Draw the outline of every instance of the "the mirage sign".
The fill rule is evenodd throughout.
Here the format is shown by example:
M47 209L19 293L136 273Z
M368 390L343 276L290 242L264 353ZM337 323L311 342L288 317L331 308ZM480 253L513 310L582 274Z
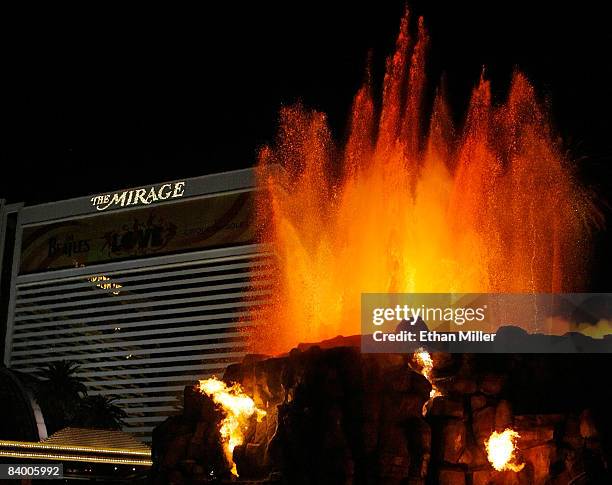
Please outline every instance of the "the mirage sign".
M185 185L184 180L179 182L169 183L143 188L122 191L94 196L90 199L93 206L99 211L103 211L111 207L121 207L141 205L149 205L153 203L170 199L180 198L184 195Z
M222 194L209 197L176 199L175 203L156 203L151 196L145 204L139 199L135 208L133 203L125 210L110 210L85 217L25 227L22 234L22 246L20 270L21 274L57 269L149 256L251 243L256 240L256 231L260 229L254 225L255 199L252 191ZM156 196L172 198L176 187L173 183L171 187L156 187ZM130 198L129 189L125 195L124 207ZM121 208L122 192L116 207ZM110 204L114 197L109 196L109 201L102 204ZM179 186L176 197L180 197L181 186Z

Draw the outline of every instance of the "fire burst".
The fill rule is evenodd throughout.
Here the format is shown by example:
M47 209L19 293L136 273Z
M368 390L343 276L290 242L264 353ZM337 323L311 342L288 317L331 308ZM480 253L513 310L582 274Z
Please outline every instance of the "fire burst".
M434 398L442 395L441 391L437 387L434 383L432 374L433 370L433 361L429 352L422 348L414 353L413 357L419 366L421 374L429 381L432 387L430 392L429 399L423 406L422 412L425 416Z
M485 443L488 459L493 467L499 471L509 471L520 472L524 467L525 463L517 464L515 462L516 440L521 436L515 431L509 428L500 433L494 431Z
M199 387L200 391L211 397L212 400L221 407L225 414L225 418L221 421L220 433L226 457L228 461L232 466L231 470L234 475L238 476L236 465L233 460L233 454L234 448L244 442L244 433L248 426L249 418L254 415L259 423L267 413L263 410L259 409L252 398L245 394L240 384L236 383L230 386L215 377L199 381Z
M359 334L361 293L400 293L559 292L580 289L593 207L590 199L574 180L571 165L530 82L519 71L514 74L506 101L493 104L490 83L483 76L473 92L461 130L455 128L442 88L438 90L429 110L425 64L428 36L420 19L416 39L411 38L408 15L402 19L395 53L388 59L380 105L376 102L369 78L355 96L345 146L335 144L324 114L305 110L301 105L282 109L277 143L262 149L259 157L261 198L257 221L262 225L273 222L261 241L272 245L279 259L278 300L270 314L254 317L261 334L253 340L256 352L284 352L298 343ZM285 168L281 171L269 170L275 164Z

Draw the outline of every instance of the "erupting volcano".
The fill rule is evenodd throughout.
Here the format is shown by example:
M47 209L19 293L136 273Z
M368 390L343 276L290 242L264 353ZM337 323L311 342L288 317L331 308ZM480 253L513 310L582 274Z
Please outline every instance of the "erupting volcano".
M250 312L245 318L252 346L242 361L227 365L223 374L184 388L183 411L158 426L153 434L153 484L237 483L279 484L494 484L609 483L610 390L600 380L611 372L609 359L587 353L609 350L609 336L596 339L566 331L586 329L595 336L606 330L609 314L598 314L608 300L589 297L554 300L548 294L583 290L591 227L600 220L589 194L574 178L571 161L553 130L547 111L524 74L514 71L505 100L493 100L490 83L482 76L472 93L463 121L458 125L451 117L444 88L428 89L425 60L429 39L421 19L413 30L406 14L402 19L395 51L387 60L380 99L374 95L371 71L354 98L345 141L334 140L325 116L298 105L282 108L277 141L261 150L258 167L257 218L262 242L276 255L276 266L268 256L254 259ZM371 311L362 293L484 293L525 298L521 304L496 301L491 295L452 295L455 299L405 304L395 294ZM400 344L370 351L362 343L370 336L362 322L363 316L393 335L426 333L427 339L388 340ZM481 353L484 331L495 331L487 320L479 329L469 325L483 308L504 321L506 342ZM524 321L532 319L550 320L550 336ZM465 351L446 336L457 334L474 344ZM507 342L524 344L525 352L508 352ZM541 350L549 339L551 349L569 354L550 355ZM506 308L527 308L514 319ZM230 347L244 343L227 334Z
M257 351L284 352L299 343L359 333L361 292L557 292L581 289L592 207L589 197L573 178L570 161L551 127L547 111L524 74L515 71L506 100L494 104L489 81L482 77L473 91L462 127L454 127L442 87L429 97L426 82L426 54L429 38L420 18L416 35L412 37L408 14L402 20L394 54L387 59L381 102L375 102L370 75L354 97L347 138L342 146L334 142L324 114L307 110L300 104L282 109L277 142L262 149L259 158L261 196L258 217L261 224L272 222L263 242L272 243L279 258L278 298L271 312L257 316L259 333L254 340ZM273 163L285 170L268 170Z

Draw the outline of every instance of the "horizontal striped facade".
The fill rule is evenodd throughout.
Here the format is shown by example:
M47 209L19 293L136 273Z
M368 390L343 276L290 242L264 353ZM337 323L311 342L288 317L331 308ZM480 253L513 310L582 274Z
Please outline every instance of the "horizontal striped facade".
M108 193L31 206L0 203L0 254L1 292L0 305L6 317L5 365L22 373L36 375L51 362L75 361L89 394L110 397L127 412L125 431L142 441L150 441L153 428L181 408L183 387L211 375L221 375L229 364L240 361L247 350L246 343L253 329L252 312L266 307L271 300L275 266L271 249L255 242L254 200L258 189L254 170L247 169L195 177L157 186L181 186L180 198L147 201L135 206L117 204L103 211L94 203ZM140 239L123 239L127 231L153 227ZM44 428L37 433L44 439ZM135 193L143 189L126 189Z
M8 348L9 365L16 370L36 375L42 366L52 361L70 360L79 363L79 375L86 384L90 395L103 395L113 399L128 412L124 431L148 442L154 427L180 408L183 387L203 377L222 374L226 366L241 359L246 351L246 340L252 328L249 316L254 309L265 307L271 296L271 285L274 268L272 255L257 244L195 252L179 256L150 258L109 265L71 269L68 275L57 278L57 271L17 277L12 335Z

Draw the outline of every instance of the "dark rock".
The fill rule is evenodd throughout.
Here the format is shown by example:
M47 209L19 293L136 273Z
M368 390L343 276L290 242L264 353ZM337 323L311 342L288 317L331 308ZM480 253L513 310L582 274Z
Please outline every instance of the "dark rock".
M152 452L154 464L151 473L153 483L174 483L178 484L187 483L186 477L195 473L197 464L205 463L208 470L218 477L229 477L229 466L227 462L220 442L219 425L222 415L210 398L198 392L194 392L194 388L188 385L184 393L186 414L171 417L155 428L153 435L153 445ZM194 421L196 415L198 420Z
M425 485L425 479L421 478L418 478L410 477L401 484L404 485Z
M495 426L495 408L490 406L472 412L472 427L477 443L482 444L491 434L494 430Z
M173 470L168 474L167 479L167 484L170 485L183 485L185 482L184 478L182 473L181 473L177 470Z
M444 462L454 464L458 463L460 458L464 451L466 445L467 435L466 426L462 420L452 419L444 423L442 427L441 444L441 457Z
M525 429L517 427L517 431L520 435L520 441L522 449L543 445L551 441L554 436L554 428L549 426L542 426Z
M488 469L486 470L476 470L472 472L472 479L471 481L472 485L491 485L492 483L493 469Z
M458 399L454 399L444 396L434 398L429 413L432 416L463 418L464 416L464 408L463 401Z
M399 366L388 371L383 375L384 383L384 388L396 392L407 392L411 391L413 386L412 377L413 375L417 375L408 366Z
M448 371L452 368L455 363L455 359L454 359L452 354L447 353L443 352L435 352L430 352L433 363L434 373L434 377L443 372Z
M543 485L547 483L549 478L550 478L551 466L556 457L556 447L552 444L542 444L544 445L535 446L521 451L521 455L529 465L529 470L531 478L530 482L534 485Z
M410 465L410 477L425 478L427 474L431 453L432 438L431 435L431 428L423 418L414 418L407 421L406 426L406 433L408 449L412 459Z
M477 388L476 382L472 379L468 377L457 377L450 380L449 392L464 395L472 394L476 392Z
M518 415L513 418L516 426L523 428L543 426L549 426L554 427L563 423L567 419L566 415L560 414L533 414L529 415Z
M381 451L379 454L378 466L380 473L381 482L387 484L400 484L408 477L410 466L410 457L407 455L398 454L391 451Z
M580 433L580 427L578 418L574 416L569 416L564 424L563 435L563 442L567 444L571 448L575 449L579 449L582 445L584 441Z
M466 481L465 473L463 471L457 470L441 469L438 476L438 481L439 485L465 485Z
M506 379L503 375L489 373L484 375L481 380L479 384L479 390L485 394L490 395L496 395L500 394L504 386Z
M586 409L581 413L580 417L579 426L580 434L582 438L594 438L598 436L598 432L593 414L590 409Z
M224 380L238 383L267 414L259 423L253 418L245 431L245 442L233 450L240 476L239 482L250 485L373 484L421 485L437 483L508 484L548 483L555 485L578 479L594 483L609 483L609 415L610 391L599 383L597 394L592 392L597 374L589 369L606 369L610 360L590 358L567 363L568 356L509 355L497 356L433 353L435 382L444 395L433 400L427 415L422 417L422 407L429 397L431 383L409 367L410 355L362 354L352 345L335 348L309 345L281 357L248 356L242 363L227 367ZM219 438L221 412L211 400L191 387L184 391L184 412L161 423L154 432L152 484L197 484L232 480ZM501 431L508 426L519 432L517 463L526 463L522 472L497 472L490 467L483 444L493 430Z
M266 457L266 447L265 443L246 443L248 444L238 446L234 449L233 456L239 476L246 476L252 478L263 478L269 473Z
M418 417L422 416L422 410L427 398L422 395L394 392L391 392L383 395L383 402L381 420L385 422L389 421L399 423L403 422L407 419L413 417Z
M365 421L362 425L362 433L364 450L364 454L369 454L373 452L378 446L378 440L380 425L378 422L369 421Z
M488 461L484 447L485 446L479 446L474 443L470 443L464 450L458 462L465 465L470 469L479 468L488 465Z
M474 411L479 410L483 408L487 405L487 397L481 394L477 394L470 397L470 405L472 410Z
M363 416L364 420L373 422L377 423L380 421L382 409L382 404L381 393L374 393L366 392L363 397Z
M203 404L202 393L194 386L187 386L184 388L183 399L184 404L183 407L183 416L186 420L197 421L202 413Z
M502 431L507 428L512 426L513 420L512 406L509 401L505 400L501 400L497 405L495 412L494 425L497 431Z

